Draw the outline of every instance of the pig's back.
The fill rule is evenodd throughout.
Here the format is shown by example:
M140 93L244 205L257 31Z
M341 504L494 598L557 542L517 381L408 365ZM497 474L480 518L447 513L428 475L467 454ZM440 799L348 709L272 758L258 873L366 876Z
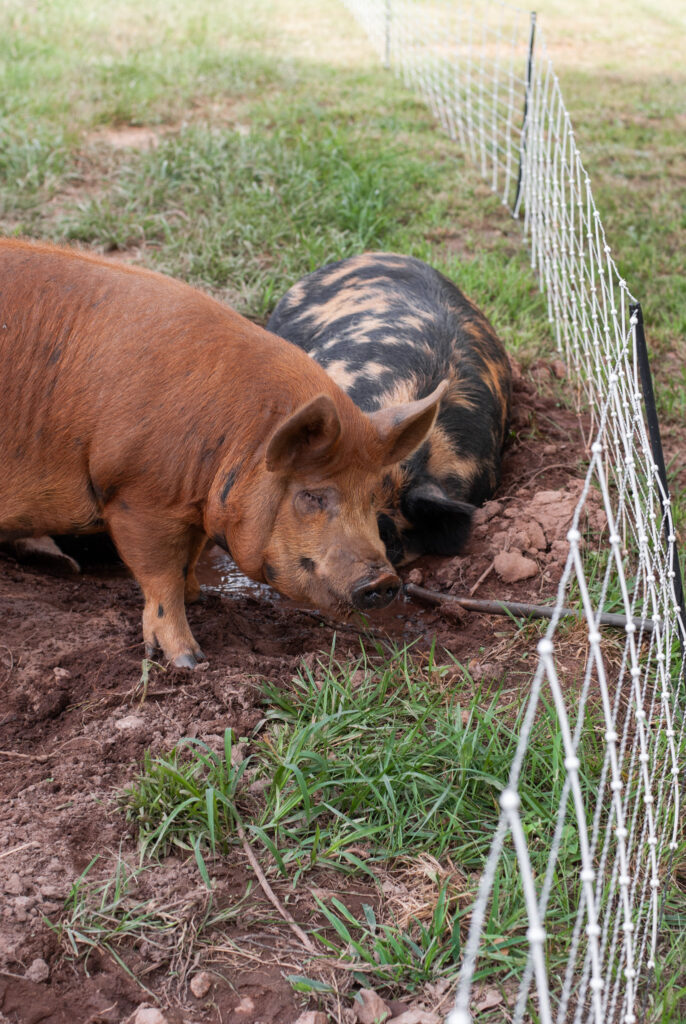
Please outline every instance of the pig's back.
M266 327L298 345L319 363L362 410L371 411L401 401L414 400L431 392L443 378L451 383L440 409L433 436L433 446L453 455L443 459L439 477L448 482L453 497L480 503L497 485L500 455L507 428L511 396L511 372L505 349L485 316L452 282L421 260L399 254L369 252L321 268L299 281L279 302ZM418 478L431 456L431 438L424 450L411 458L410 475Z

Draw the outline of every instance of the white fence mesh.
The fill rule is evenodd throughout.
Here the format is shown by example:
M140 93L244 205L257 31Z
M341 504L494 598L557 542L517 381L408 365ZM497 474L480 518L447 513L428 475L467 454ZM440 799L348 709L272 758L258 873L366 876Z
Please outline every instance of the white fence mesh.
M679 781L686 745L680 698L684 691L684 627L671 507L657 452L653 455L642 405L648 380L641 376L642 317L612 258L554 71L528 12L493 2L465 4L435 0L345 0L387 63L424 97L442 126L469 153L514 215L521 213L558 348L566 357L570 377L584 389L594 432L585 484L568 537L569 554L557 594L556 612L540 645L528 706L508 786L501 799L501 816L474 905L451 1024L468 1022L475 983L489 978L489 958L498 958L491 929L506 865L515 859L528 918L527 949L520 971L504 985L509 1004L502 1020L609 1024L651 1020L650 1006L658 984L662 990L673 980L662 971L665 951L660 946L660 919L679 833ZM543 700L554 706L564 751L565 780L556 820L539 836L525 831L519 787L530 770L532 731ZM581 682L571 681L562 607L572 604L588 625L581 658ZM572 834L578 844L577 877L563 882L575 892L565 919L549 910L560 881L560 853ZM584 544L585 507L600 494L608 525L600 546ZM599 617L612 596L628 620L623 637L602 630ZM547 870L535 878L531 864L531 843L547 846Z

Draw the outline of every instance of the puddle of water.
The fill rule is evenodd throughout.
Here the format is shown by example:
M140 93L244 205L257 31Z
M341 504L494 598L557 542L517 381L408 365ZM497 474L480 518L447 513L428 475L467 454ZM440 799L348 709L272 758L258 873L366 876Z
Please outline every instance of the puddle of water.
M280 596L267 584L255 582L242 574L230 556L214 544L205 549L197 564L196 574L201 587L209 592L227 596L246 595L262 600L276 601Z

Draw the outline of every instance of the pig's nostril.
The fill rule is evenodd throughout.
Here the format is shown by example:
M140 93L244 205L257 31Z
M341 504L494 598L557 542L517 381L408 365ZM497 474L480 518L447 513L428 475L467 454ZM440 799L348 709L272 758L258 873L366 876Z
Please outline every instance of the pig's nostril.
M353 607L360 610L368 610L386 607L398 594L400 587L400 580L393 575L388 574L383 577L363 583L354 588L351 597Z

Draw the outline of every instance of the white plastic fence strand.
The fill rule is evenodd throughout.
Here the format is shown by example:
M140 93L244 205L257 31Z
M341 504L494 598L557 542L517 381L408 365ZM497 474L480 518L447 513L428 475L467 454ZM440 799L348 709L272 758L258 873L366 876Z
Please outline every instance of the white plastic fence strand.
M537 643L537 661L499 818L474 902L450 1024L469 1024L476 977L488 978L490 948L484 933L504 865L515 856L527 925L519 974L508 979L502 1021L549 1024L643 1024L665 953L660 944L660 920L679 832L681 776L686 758L683 649L686 637L675 572L675 535L670 502L649 438L640 369L640 309L616 266L577 146L577 137L533 14L494 0L343 0L391 66L426 101L437 120L522 223L533 267L544 293L555 347L566 360L571 388L581 396L590 421L587 477L567 537L569 551L545 637ZM544 702L553 711L564 754L564 776L558 806L544 836L536 836L539 869L535 875L523 794ZM575 605L586 628L582 670L571 678L561 608ZM602 611L619 610L628 621L622 637L599 626ZM575 900L564 920L553 912L555 893L563 885ZM578 849L574 878L562 860L571 834ZM588 510L602 511L606 526L589 533L586 526ZM540 871L540 842L545 842L546 868ZM671 983L662 973L661 989Z

